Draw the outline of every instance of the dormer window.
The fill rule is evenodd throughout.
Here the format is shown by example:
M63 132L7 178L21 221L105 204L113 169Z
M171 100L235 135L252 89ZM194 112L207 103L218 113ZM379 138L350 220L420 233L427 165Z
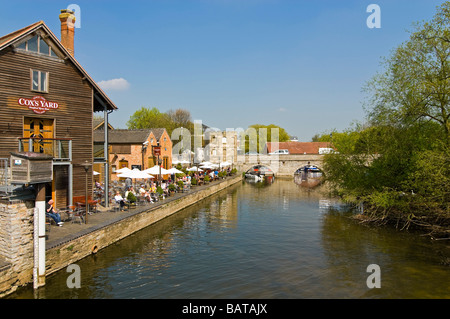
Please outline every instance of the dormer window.
M21 43L17 48L25 51L37 53L48 56L57 57L57 55L56 54L43 38L39 35L35 35L35 36Z

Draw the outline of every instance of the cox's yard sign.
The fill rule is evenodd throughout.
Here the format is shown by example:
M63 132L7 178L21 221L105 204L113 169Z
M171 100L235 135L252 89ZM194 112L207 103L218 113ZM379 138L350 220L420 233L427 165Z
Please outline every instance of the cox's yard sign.
M44 97L40 96L34 96L34 97L30 99L26 98L19 98L18 100L18 104L22 106L26 106L35 113L38 114L42 114L46 112L47 110L56 109L59 107L58 103L56 102L47 101Z

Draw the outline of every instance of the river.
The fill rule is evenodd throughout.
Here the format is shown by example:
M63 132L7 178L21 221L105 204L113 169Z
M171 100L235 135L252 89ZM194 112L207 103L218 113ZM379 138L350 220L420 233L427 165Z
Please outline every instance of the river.
M70 274L63 270L47 278L45 287L34 295L32 287L26 287L9 296L9 298L181 298L234 298L238 299L263 298L450 298L450 274L448 242L433 240L413 232L396 230L389 227L374 228L362 225L349 218L353 212L337 200L326 196L320 187L311 191L297 185L291 180L277 180L271 185L240 183L188 208L78 262L81 275L81 288L68 288L67 279ZM378 282L380 288L370 288L367 282L370 275L371 282ZM376 265L380 268L374 272L367 270L368 265Z

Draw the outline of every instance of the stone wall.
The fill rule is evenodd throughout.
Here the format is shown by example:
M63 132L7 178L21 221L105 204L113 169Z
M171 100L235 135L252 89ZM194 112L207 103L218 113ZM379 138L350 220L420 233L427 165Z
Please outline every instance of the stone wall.
M16 200L11 202L4 201L0 203L0 258L1 262L0 273L0 296L5 292L12 292L19 286L26 284L32 276L33 268L33 229L34 201L22 201Z

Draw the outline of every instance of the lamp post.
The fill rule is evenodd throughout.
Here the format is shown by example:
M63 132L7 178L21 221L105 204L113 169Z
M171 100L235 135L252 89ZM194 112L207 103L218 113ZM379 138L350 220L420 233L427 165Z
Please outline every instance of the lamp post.
M85 222L87 225L88 212L89 212L88 193L88 174L89 168L93 165L86 160L81 166L85 169L85 201L86 211Z

